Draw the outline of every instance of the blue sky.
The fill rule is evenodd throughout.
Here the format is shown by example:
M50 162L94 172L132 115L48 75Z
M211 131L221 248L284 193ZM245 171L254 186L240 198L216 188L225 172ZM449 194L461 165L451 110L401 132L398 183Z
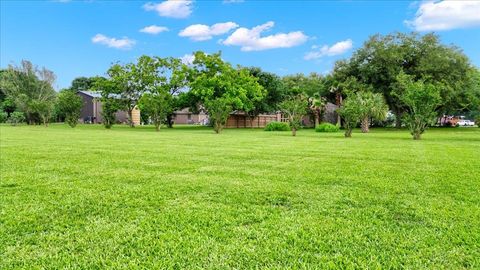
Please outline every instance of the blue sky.
M370 36L376 33L385 34L395 31L408 32L415 30L425 33L433 31L439 34L444 43L452 43L462 48L475 66L480 66L480 1L431 2L381 1L248 1L177 1L168 3L161 1L148 2L136 1L66 1L1 1L0 18L0 64L2 69L11 63L18 63L23 59L27 59L40 66L44 66L54 71L57 76L56 89L68 87L74 77L104 75L110 64L117 61L129 62L144 54L150 55L184 57L197 50L208 52L222 51L223 58L233 64L248 66L257 66L280 75L315 72L328 73L336 60L346 58Z

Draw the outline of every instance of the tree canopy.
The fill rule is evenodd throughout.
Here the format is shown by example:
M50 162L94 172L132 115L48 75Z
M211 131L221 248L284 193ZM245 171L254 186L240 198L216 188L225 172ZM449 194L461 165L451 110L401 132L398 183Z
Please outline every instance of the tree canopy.
M220 133L228 117L232 110L241 110L247 112L251 111L254 107L255 102L262 100L265 95L265 90L258 82L256 78L250 74L249 70L242 68L233 68L229 63L222 61L220 53L212 54L209 55L202 52L196 52L195 56L193 74L193 80L190 86L193 94L198 97L209 114L209 118L213 125L216 133Z
M349 77L354 77L360 82L370 85L373 90L383 94L389 107L397 116L397 120L401 120L401 115L407 110L403 101L394 93L400 90L397 77L402 72L410 76L415 80L421 80L427 83L438 85L440 90L441 104L436 110L437 114L451 113L464 110L468 110L477 105L470 101L473 94L478 99L472 77L475 73L475 69L468 59L458 47L441 44L438 36L434 34L421 35L414 33L409 34L399 33L384 35L375 35L365 42L363 46L355 52L349 60L338 63L335 70L335 77L339 80L344 80Z
M0 88L7 98L11 98L15 103L17 109L25 113L27 120L30 124L42 122L44 125L48 125L54 106L56 95L53 85L56 79L55 73L45 68L39 68L27 60L23 60L19 66L9 66L8 69L2 72L0 78Z

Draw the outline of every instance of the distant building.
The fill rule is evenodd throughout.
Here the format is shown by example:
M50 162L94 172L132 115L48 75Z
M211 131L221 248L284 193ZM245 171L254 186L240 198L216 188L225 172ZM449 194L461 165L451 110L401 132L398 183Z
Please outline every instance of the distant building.
M288 119L284 115L279 112L270 114L261 114L256 117L252 120L250 118L245 112L240 111L232 112L227 120L226 127L229 128L251 128L249 127L257 128L255 127L261 128L265 127L268 123L273 121L284 122L288 122ZM327 103L322 117L321 122L327 122L335 124L337 120L336 105L332 103ZM302 125L308 127L313 127L314 123L307 114L302 120Z
M81 116L79 121L83 123L102 123L103 118L102 115L102 107L101 96L99 93L88 91L78 91L77 93L83 100L83 106L81 112ZM125 111L118 111L116 114L116 123L128 123L128 113ZM136 107L132 113L132 118L134 125L140 125L140 110Z
M193 113L188 109L190 108L185 108L181 110L179 110L174 112L174 116L173 120L174 124L191 124L204 125L208 124L208 115L202 110L198 113Z

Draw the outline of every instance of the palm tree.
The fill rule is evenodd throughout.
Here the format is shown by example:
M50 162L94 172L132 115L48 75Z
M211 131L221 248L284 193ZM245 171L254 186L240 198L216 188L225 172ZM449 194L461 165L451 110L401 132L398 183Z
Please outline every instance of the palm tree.
M313 113L314 115L315 123L314 127L318 126L322 118L322 115L324 111L326 101L324 97L322 97L318 94L313 95L315 96L309 98L308 100L308 104L310 109Z
M373 93L369 91L363 92L358 93L362 108L360 117L361 121L361 129L363 133L369 133L370 119L384 120L388 111L388 108L382 95L378 93Z

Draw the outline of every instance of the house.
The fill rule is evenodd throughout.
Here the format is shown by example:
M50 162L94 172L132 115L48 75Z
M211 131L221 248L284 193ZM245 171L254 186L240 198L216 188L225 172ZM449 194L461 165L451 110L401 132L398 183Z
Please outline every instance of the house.
M184 108L184 109L177 111L174 112L174 116L173 120L174 124L197 124L204 125L208 123L208 115L202 110L198 113L197 114L193 113L188 109L190 108Z
M268 123L274 121L282 122L286 122L289 120L279 112L270 114L261 114L256 117L252 121L248 115L241 111L233 111L227 120L226 127L229 128L261 128L265 127ZM327 103L322 117L321 122L327 122L335 124L337 120L337 116L336 109L338 108L335 104L331 103ZM302 125L308 127L314 127L314 122L309 116L305 116L302 120Z
M79 121L83 123L102 123L102 106L101 97L100 93L88 91L78 91L77 93L83 100L83 106L81 111L81 115ZM128 113L125 111L118 111L115 116L116 116L116 123L128 123ZM132 113L132 120L135 125L140 125L140 111L136 106Z

